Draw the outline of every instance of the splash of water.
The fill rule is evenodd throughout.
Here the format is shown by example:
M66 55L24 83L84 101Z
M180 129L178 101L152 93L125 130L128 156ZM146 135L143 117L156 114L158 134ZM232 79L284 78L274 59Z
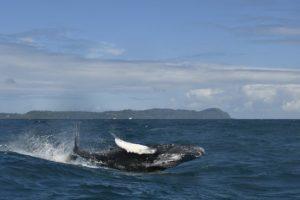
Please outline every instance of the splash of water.
M69 159L72 152L73 146L73 141L69 138L62 138L58 139L53 135L34 135L30 134L25 134L17 138L6 145L5 146L7 151L9 151L21 154L39 158L52 161L61 163L79 165L94 168L98 166L96 166L86 160L81 159L71 160Z

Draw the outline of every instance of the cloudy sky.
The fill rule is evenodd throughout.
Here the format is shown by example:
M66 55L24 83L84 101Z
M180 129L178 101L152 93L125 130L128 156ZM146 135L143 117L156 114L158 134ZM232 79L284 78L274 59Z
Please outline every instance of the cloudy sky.
M0 112L26 112L30 110L82 110L97 111L127 109L167 108L200 110L211 107L218 107L228 112L235 118L300 118L300 0L254 0L160 1L143 1L139 0L117 1L112 0L102 1L74 1L68 0L47 1L29 0L25 1L3 0L0 5Z

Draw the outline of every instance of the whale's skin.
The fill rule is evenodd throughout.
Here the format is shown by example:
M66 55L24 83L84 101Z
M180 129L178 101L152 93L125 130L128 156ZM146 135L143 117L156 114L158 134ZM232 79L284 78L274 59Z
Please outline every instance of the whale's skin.
M115 147L105 151L101 152L91 152L81 149L78 145L75 138L75 145L73 151L73 153L70 157L70 159L77 159L78 156L100 166L126 171L141 172L151 172L164 170L168 168L174 167L184 162L196 159L204 154L204 149L198 146L190 145L165 144L155 145L148 146L156 149L156 152L152 154L143 154L129 153L125 150L119 147Z

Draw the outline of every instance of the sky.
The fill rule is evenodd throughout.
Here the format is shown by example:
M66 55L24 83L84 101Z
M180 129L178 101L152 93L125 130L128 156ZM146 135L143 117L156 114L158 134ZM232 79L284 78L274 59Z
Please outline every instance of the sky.
M13 112L24 113L31 110L74 110L99 111L129 109L167 108L200 110L217 106L235 118L300 118L300 0L226 0L222 1L212 0L165 1L127 0L120 1L112 0L103 1L65 0L29 0L25 1L11 0L1 0L0 7L0 112Z

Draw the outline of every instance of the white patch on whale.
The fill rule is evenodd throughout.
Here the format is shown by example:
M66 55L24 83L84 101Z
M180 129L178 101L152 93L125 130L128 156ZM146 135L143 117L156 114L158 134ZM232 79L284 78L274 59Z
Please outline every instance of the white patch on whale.
M155 150L157 149L149 147L144 145L132 143L119 139L121 138L115 137L115 141L116 145L125 150L129 153L144 154L153 154L157 151Z
M163 163L164 163L174 162L179 160L183 157L182 156L181 154L174 154L176 153L171 154L165 153L167 154L162 154L158 156L158 157L154 162L154 163L159 165Z

